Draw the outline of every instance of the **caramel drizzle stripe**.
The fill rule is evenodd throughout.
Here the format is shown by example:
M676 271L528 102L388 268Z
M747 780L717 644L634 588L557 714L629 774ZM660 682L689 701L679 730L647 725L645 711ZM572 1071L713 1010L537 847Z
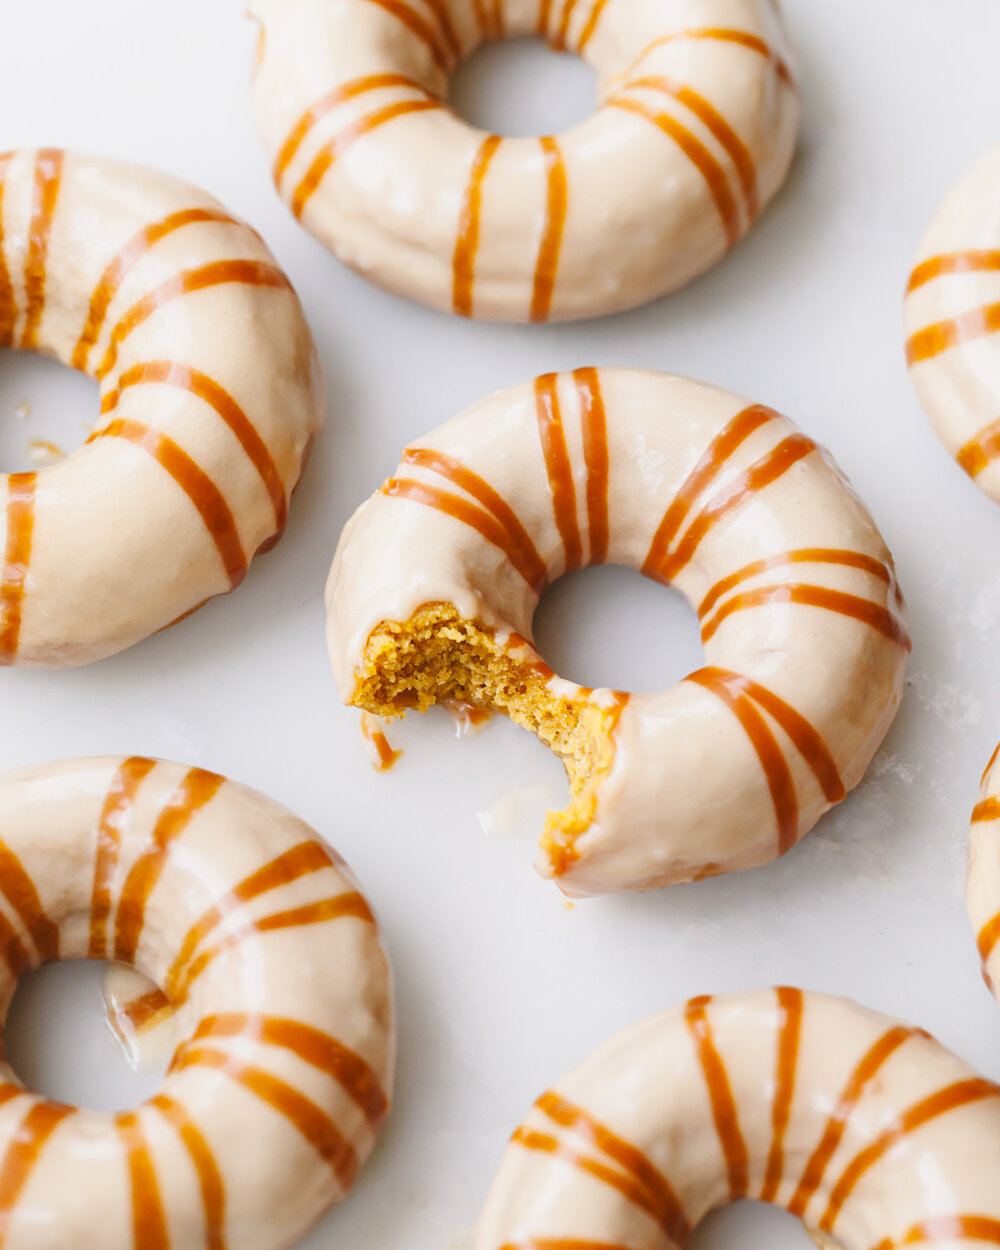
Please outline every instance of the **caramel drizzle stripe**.
M33 1105L12 1137L0 1164L0 1247L6 1239L14 1209L47 1142L63 1120L74 1113L74 1108L42 1100Z
M453 38L449 39L444 29L438 32L415 10L400 0L369 0L394 17L410 30L429 50L438 68L444 71L451 69L459 54ZM440 21L443 10L442 5L431 5ZM451 31L450 21L447 30Z
M505 1243L500 1250L630 1250L620 1243L612 1243L573 1239L551 1238L532 1238L514 1243Z
M273 180L277 186L309 134L320 121L340 105L358 96L375 90L398 87L416 90L427 96L427 91L413 79L399 73L380 73L357 78L344 83L333 89L307 108L295 123L278 154L272 169Z
M798 801L793 778L787 761L778 743L763 717L748 695L739 675L709 668L690 674L685 680L702 686L719 699L736 716L746 733L763 769L773 805L777 827L779 855L788 851L798 839Z
M13 474L7 476L8 499L6 513L6 537L4 562L0 576L0 666L10 666L16 662L19 647L27 579L32 553L34 532L37 474L30 472Z
M15 912L31 938L41 963L59 958L59 928L45 913L32 877L27 872L19 859L4 842L0 842L0 892Z
M536 26L536 33L543 37L547 37L550 23L552 4L554 0L540 0L539 14Z
M362 1057L333 1037L310 1026L290 1019L228 1013L204 1018L193 1035L191 1042L213 1039L245 1037L287 1050L336 1081L360 1109L374 1131L388 1112L388 1098L375 1072Z
M795 465L816 450L814 442L803 434L795 434L785 439L738 476L711 499L691 523L672 554L666 557L652 575L669 581L677 575L692 559L701 543L714 525L729 516L760 491L777 481Z
M115 1116L115 1123L125 1148L132 1196L133 1232L134 1246L143 1250L170 1250L170 1241L155 1166L138 1115L132 1111Z
M577 42L577 51L582 53L595 33L599 22L608 0L596 0Z
M956 454L956 461L969 476L974 478L1000 457L1000 420L995 420L986 426L960 448Z
M561 1162L579 1170L614 1189L628 1201L646 1213L659 1223L670 1236L669 1230L664 1222L665 1217L653 1195L639 1182L632 1177L589 1157L568 1143L548 1134L540 1133L522 1126L513 1134L512 1141L527 1150L551 1154Z
M3 226L3 207L5 186L10 164L14 154L10 152L0 154L0 346L10 346L13 340L13 332L17 311L11 277L5 254L5 238Z
M195 1066L217 1070L227 1078L241 1085L285 1118L313 1147L331 1168L344 1191L350 1188L358 1169L358 1160L352 1145L320 1107L292 1086L262 1069L242 1064L228 1053L208 1047L189 1047L175 1061L171 1070L177 1072ZM143 1249L147 1250L146 1242L137 1242Z
M1000 328L1000 303L994 303L928 326L912 335L906 345L907 362L911 367L941 354L955 347L996 333Z
M982 774L980 781L981 786L986 780L986 779L1000 755L1000 744L998 744L991 756Z
M241 907L264 894L283 887L323 869L337 867L337 862L326 847L317 841L309 840L298 844L243 879L213 905L192 925L164 979L167 994L172 997L183 978L184 973L203 941L225 920Z
M161 1093L151 1099L148 1105L156 1108L177 1133L186 1149L197 1174L205 1220L205 1250L225 1250L226 1196L225 1183L214 1154L206 1139L184 1106L172 1097Z
M606 106L635 114L656 126L675 143L702 175L721 219L728 247L732 247L739 239L741 233L740 212L724 169L708 149L697 137L670 114L656 111L640 101L616 97L607 101Z
M719 607L712 618L701 627L702 641L707 642L727 618L737 612L771 604L795 604L823 609L861 622L909 652L912 647L910 637L900 620L886 608L855 595L810 584L784 583L778 585L759 587L734 596Z
M24 273L26 309L25 320L20 339L20 348L27 350L37 350L39 345L39 329L45 305L46 281L46 264L52 224L60 186L64 154L63 150L46 148L38 151L35 164L32 216L29 230L28 249Z
M492 9L494 28L494 37L499 39L505 37L506 33L506 26L504 10L504 0L492 0Z
M547 180L545 215L534 276L530 315L531 323L548 321L557 276L560 254L568 207L568 181L565 163L557 140L549 135L539 138Z
M11 921L0 911L0 956L12 977L17 978L24 969L31 964L31 955Z
M779 553L748 564L716 583L704 597L697 610L699 617L703 619L723 596L727 594L737 585L773 569L799 563L834 565L854 568L868 573L891 586L895 586L895 578L885 562L855 551L824 548L802 548Z
M929 259L918 265L912 273L907 288L908 294L941 276L962 273L1000 271L1000 250L967 250L940 255Z
M991 797L979 802L973 810L971 819L973 823L977 823L1000 818L1000 797ZM987 769L987 774L994 763L992 759Z
M534 385L537 424L552 500L554 519L563 544L565 556L565 572L580 568L582 564L582 544L577 515L577 501L572 467L568 451L558 395L558 374L547 374L536 378Z
M363 896L356 891L343 894L277 913L249 923L222 938L214 945L203 951L186 969L171 997L175 1008L185 1001L193 984L213 961L226 951L241 944L245 940L283 929L304 927L350 917L374 924L375 918Z
M473 160L459 215L459 226L453 258L453 311L462 316L469 317L473 316L473 298L475 275L475 259L479 248L483 185L491 162L502 141L500 136L488 135L478 148Z
M738 134L706 98L698 92L665 76L643 76L626 82L623 89L638 89L647 88L660 91L674 98L699 119L726 152L735 167L745 199L748 218L751 223L759 214L759 197L756 168L753 156Z
M851 1074L841 1094L836 1108L830 1117L822 1137L807 1163L794 1194L787 1207L791 1214L802 1218L810 1202L820 1187L827 1169L843 1138L849 1120L869 1087L893 1055L909 1040L927 1037L922 1031L896 1026L880 1037L859 1062Z
M606 413L600 386L599 372L596 368L575 369L573 376L580 403L584 456L587 473L587 506L589 529L589 565L597 565L606 562L609 543L608 503L609 499L609 456Z
M129 871L119 897L115 921L114 958L122 962L133 963L144 924L146 904L166 864L171 844L184 833L193 818L210 802L225 782L221 776L199 769L190 769L161 811L153 831L153 849L140 856Z
M127 1020L133 1032L139 1032L172 1012L172 1007L167 995L156 986L117 1010L118 1021L112 1021L112 1027L124 1041L126 1034L121 1024Z
M262 261L231 259L212 262L196 268L184 270L167 279L135 303L121 318L113 328L108 348L96 375L100 381L114 368L121 343L140 325L161 308L177 299L196 292L222 285L231 284L277 288L292 291L287 275L274 265Z
M439 511L476 530L487 541L502 551L512 565L536 593L541 593L547 583L547 571L536 555L533 560L501 522L489 512L470 503L461 497L412 479L388 479L381 488L381 493L390 497L406 499Z
M775 1078L775 1094L772 1117L773 1135L760 1200L771 1203L775 1201L783 1175L785 1162L784 1143L794 1098L804 1010L804 996L801 990L782 987L776 991L781 1021L778 1036Z
M984 969L1000 942L1000 912L982 928L977 937L977 945Z
M232 215L221 210L202 208L192 208L177 211L141 229L130 238L107 265L93 291L84 327L74 349L71 362L74 368L86 372L90 354L103 328L110 305L125 279L135 266L162 238L190 224L213 222L231 225L241 225Z
M333 164L358 140L398 117L443 108L440 100L426 99L397 102L374 111L355 121L339 132L322 147L293 193L290 206L296 218L301 219L308 202Z
M122 392L135 385L158 383L176 387L192 394L209 405L232 432L263 483L275 513L275 534L280 537L287 522L288 503L284 485L273 457L253 423L229 392L214 379L190 366L170 361L160 360L139 363L126 370L118 380L116 388L106 396L101 405L102 416L117 408Z
M375 718L363 713L361 719L361 731L364 738L372 747L375 753L372 766L379 772L389 771L403 754L402 750L397 750L392 747L386 735L379 726L380 722Z
M155 766L155 761L140 757L131 757L123 762L116 771L105 798L98 825L94 878L91 902L91 913L88 958L104 960L108 957L107 940L107 928L112 906L112 885L119 858L123 828L131 813L139 787L144 779Z
M679 489L666 511L655 534L641 572L648 576L660 580L659 568L666 561L670 547L680 531L697 498L715 479L738 448L755 432L769 421L779 416L775 411L760 405L754 405L740 412L714 437Z
M565 0L561 14L557 32L552 41L553 46L558 50L565 50L567 46L568 35L569 29L576 6L578 0Z
M635 1178L655 1204L658 1220L674 1241L683 1242L689 1236L691 1228L679 1199L669 1182L642 1151L611 1131L583 1109L570 1103L555 1092L549 1091L538 1099L535 1105L546 1116L607 1156Z
M909 1245L950 1241L961 1242L968 1240L1000 1245L1000 1220L993 1218L974 1215L955 1215L932 1218L911 1228L901 1240L885 1239L872 1250L898 1250L902 1247Z
M679 40L698 40L703 39L734 44L744 47L761 55L772 64L778 77L796 90L797 84L789 66L765 41L756 36L744 31L726 28L693 28L662 35L651 42L636 59L622 77L627 79L648 55L660 47Z
M977 1078L956 1083L921 1101L910 1108L874 1142L854 1158L833 1188L828 1205L819 1225L822 1231L831 1232L845 1203L864 1175L904 1138L929 1123L943 1116L985 1100L1000 1098L1000 1087L986 1080Z
M710 1097L713 1119L726 1162L730 1200L735 1201L747 1197L749 1184L749 1154L740 1128L737 1109L725 1065L715 1045L706 1009L712 998L704 997L691 1000L687 1005L685 1015L687 1025L694 1041Z
M119 438L132 444L149 454L174 480L189 498L200 515L217 550L232 590L241 583L247 572L249 561L243 547L232 511L216 484L182 448L159 430L130 419L114 419L91 438Z

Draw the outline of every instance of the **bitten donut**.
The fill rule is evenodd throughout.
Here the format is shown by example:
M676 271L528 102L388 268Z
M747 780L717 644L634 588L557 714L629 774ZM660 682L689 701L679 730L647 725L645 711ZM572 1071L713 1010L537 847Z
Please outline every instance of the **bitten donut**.
M772 0L411 0L251 0L250 11L261 25L254 95L258 127L278 190L302 224L345 263L385 288L462 316L534 322L588 317L629 308L676 289L717 262L746 232L785 179L795 144L800 105L786 35ZM590 118L559 136L505 138L473 128L447 108L448 78L453 67L485 40L531 34L584 56L598 74L598 106Z
M1000 149L998 145L981 158L952 191L925 235L909 283L905 304L906 348L911 377L924 410L943 445L986 494L1000 503L1000 313Z
M891 1250L911 1244L955 1250L1000 1242L1000 1087L981 1078L927 1035L842 999L791 989L780 989L692 1002L648 1019L609 1041L536 1102L509 1144L477 1228L474 1250L656 1250L685 1244L691 1231L711 1210L744 1198L772 1203L797 1215L818 1238L831 1237L846 1250Z
M169 996L179 1043L159 1094L132 1110L113 1115L55 1104L23 1088L9 1065L0 1060L0 1222L5 1250L61 1250L98 1241L103 1250L276 1250L290 1246L323 1211L349 1189L387 1109L394 1063L390 975L372 912L343 863L304 823L257 793L199 769L141 758L79 760L0 776L0 1014L5 1015L21 970L54 959L110 959L133 965Z
M543 378L483 400L407 449L396 473L358 510L343 532L327 586L328 644L342 699L383 717L451 698L500 711L534 732L562 758L570 780L571 805L548 818L538 867L572 894L651 888L765 863L788 850L860 779L898 708L909 639L891 558L869 514L826 454L776 411L695 382L658 373L588 368ZM586 689L556 676L530 643L533 612L546 585L568 570L607 562L625 564L680 590L698 611L707 665L668 690L648 695Z
M83 449L36 473L0 474L0 665L76 666L130 646L241 583L253 554L274 544L285 526L288 500L322 420L322 386L316 354L298 300L261 238L201 190L144 167L53 149L0 154L0 344L48 354L100 381L100 420Z

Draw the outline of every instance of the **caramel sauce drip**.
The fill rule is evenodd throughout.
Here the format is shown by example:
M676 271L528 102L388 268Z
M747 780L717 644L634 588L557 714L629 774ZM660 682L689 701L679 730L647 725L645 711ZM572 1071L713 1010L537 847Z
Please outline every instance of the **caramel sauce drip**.
M579 569L583 562L582 545L577 516L577 500L572 465L569 456L558 394L558 374L548 374L537 378L534 385L538 431L551 494L555 523L561 538L565 555L565 572Z
M210 406L232 432L263 483L275 512L275 541L281 536L287 523L288 501L278 468L266 444L253 423L229 392L212 378L195 368L176 362L159 360L138 363L124 372L118 380L116 388L105 397L101 406L101 415L107 415L117 407L123 392L136 385L157 384L172 386L190 393Z
M642 569L645 575L658 580L666 580L666 574L661 571L667 560L670 548L680 532L697 499L718 476L730 458L749 437L769 421L779 416L775 411L760 405L754 405L738 413L713 439L678 490L666 511L655 534Z
M223 1177L211 1147L185 1108L174 1098L161 1093L152 1099L147 1105L156 1109L176 1131L185 1147L197 1174L205 1219L205 1250L227 1250L224 1233L226 1217L226 1195ZM145 1246L137 1241L136 1246Z
M62 1122L74 1112L74 1108L48 1101L40 1101L34 1103L13 1135L0 1163L0 1247L5 1242L14 1209L47 1142Z
M52 224L61 181L64 152L58 149L40 149L36 157L31 221L29 229L28 248L24 271L26 312L19 346L26 350L37 350L39 346L39 329L45 305L46 279L46 264Z
M784 1141L790 1119L795 1092L804 1008L804 996L801 990L782 987L776 990L780 1017L775 1078L775 1091L772 1120L773 1129L772 1144L767 1163L760 1200L771 1203L775 1201L783 1175L785 1162Z
M0 666L10 666L16 662L19 646L27 577L31 559L34 534L37 477L35 473L10 474L6 479L8 498L6 516L7 527L4 562L0 575Z
M246 575L249 559L244 551L234 516L222 493L214 482L187 452L159 430L128 418L116 418L95 433L89 441L106 438L117 438L129 442L146 452L165 469L192 502L200 515L217 550L229 582L229 590L236 588Z
M382 772L390 770L402 755L403 751L393 749L386 735L380 727L381 723L378 718L366 713L362 713L360 722L362 734L373 750L373 767L378 771Z
M341 104L368 92L395 87L412 89L427 95L425 89L413 79L398 73L380 73L363 76L344 83L333 89L305 110L296 122L282 146L272 168L273 180L277 186L309 134L320 121Z
M651 89L660 91L675 99L697 117L724 149L735 167L745 201L748 220L751 224L759 212L759 196L755 163L752 155L742 140L725 119L704 96L690 87L664 76L644 76L627 80L626 89Z
M288 1120L330 1167L344 1191L349 1189L358 1171L358 1159L351 1144L321 1108L291 1085L263 1070L247 1065L226 1052L203 1046L186 1046L175 1058L171 1072L181 1072L192 1067L213 1069L248 1090ZM147 1250L147 1242L139 1240L136 1244Z
M573 376L580 405L584 455L587 474L586 496L589 527L589 566L600 565L606 561L609 543L609 451L608 447L606 413L601 390L598 370L594 368L575 369Z
M1000 303L993 303L931 325L914 333L906 343L907 362L911 367L941 354L959 345L995 334L1000 328Z
M909 1040L927 1037L922 1031L898 1026L891 1029L879 1039L862 1058L850 1076L820 1141L807 1163L796 1190L787 1207L792 1214L802 1219L810 1202L821 1186L827 1169L843 1138L848 1123L869 1086L877 1077L891 1057Z
M141 229L132 236L107 265L93 291L84 327L74 349L71 361L73 368L86 372L90 354L103 328L110 305L124 280L140 260L163 238L177 230L192 224L213 222L231 225L239 225L236 219L222 210L203 208L192 208L177 211Z
M293 214L300 220L310 199L335 161L358 140L398 117L426 111L439 110L443 108L442 102L428 97L423 99L397 102L374 111L349 124L322 147L293 193L290 204ZM390 0L371 0L387 6Z
M184 270L165 280L133 305L116 324L111 333L108 348L96 375L100 381L114 368L121 345L130 334L161 308L179 298L217 286L231 284L292 290L285 274L273 264L252 260L229 259L210 262L196 268Z
M535 270L529 320L534 323L547 321L550 314L568 208L568 182L566 168L558 142L554 137L546 136L539 139L547 181L546 206L541 240Z
M907 288L907 295L941 276L962 273L1000 271L1000 250L967 250L936 256L921 263L913 270Z
M932 1121L959 1109L989 1099L1000 1098L1000 1087L987 1080L977 1078L956 1083L928 1097L907 1110L868 1147L855 1157L833 1188L827 1208L818 1225L823 1232L832 1232L843 1206L865 1174L902 1140Z
M974 1215L955 1215L932 1218L912 1227L900 1240L886 1239L875 1246L872 1250L898 1250L902 1247L921 1243L956 1242L973 1241L1000 1245L1000 1220Z
M5 184L10 164L14 154L10 152L0 153L0 346L11 346L13 339L13 330L17 315L17 310L12 281L5 254L5 239L3 225L3 208Z
M170 1240L155 1168L138 1115L134 1111L115 1116L115 1123L126 1150L132 1197L134 1245L145 1250L170 1250Z
M702 640L707 643L724 621L736 612L776 603L781 604L793 603L823 609L861 622L909 652L913 647L908 633L898 618L884 607L852 594L810 584L783 583L776 585L756 588L735 596L723 604L702 628Z
M725 1065L715 1045L706 1009L712 1000L708 996L691 1000L687 1005L685 1015L687 1025L694 1041L710 1097L713 1119L726 1162L730 1202L747 1197L749 1188L749 1153L739 1125L738 1114Z
M760 54L771 63L780 79L796 90L797 84L788 64L760 37L741 30L727 28L705 27L688 29L663 35L653 40L620 77L629 79L641 62L655 50L672 42L683 40L707 40L734 44Z
M669 113L658 111L640 101L618 96L606 100L605 106L629 112L643 118L657 127L676 144L702 175L721 219L728 247L732 247L741 236L740 212L725 170L701 140Z
M120 852L122 835L128 827L139 786L155 765L154 761L140 757L130 757L116 770L103 805L98 825L88 953L89 959L102 960L108 958L107 928L112 908L112 889Z
M460 211L458 232L453 258L453 310L461 316L472 317L475 273L475 260L479 246L483 185L491 163L502 141L501 136L489 135L483 140L475 154Z
M359 1108L372 1129L378 1128L388 1112L388 1098L375 1072L362 1057L333 1037L306 1024L285 1018L229 1013L203 1018L192 1038L192 1043L207 1039L250 1038L289 1051L335 1080Z
M153 831L153 849L140 856L129 871L118 900L114 940L114 958L122 962L133 964L144 924L146 904L166 865L172 843L185 832L194 816L204 809L224 783L224 778L200 769L190 769L161 812Z

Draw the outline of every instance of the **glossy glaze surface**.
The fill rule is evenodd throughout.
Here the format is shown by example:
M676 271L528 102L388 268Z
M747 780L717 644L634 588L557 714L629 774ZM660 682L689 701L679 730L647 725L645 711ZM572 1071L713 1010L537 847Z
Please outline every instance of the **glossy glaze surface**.
M256 551L272 547L285 529L289 499L323 417L322 382L312 340L291 285L258 235L201 190L148 168L51 148L0 154L0 345L49 354L99 380L101 413L83 449L41 471L0 476L0 665L73 666L112 654L189 615L208 599L239 586Z
M296 217L343 261L382 286L462 316L537 322L593 316L635 306L675 289L715 263L744 235L785 178L795 142L800 106L787 38L774 5L761 0L423 0L254 0L249 9L261 26L254 90L257 121L276 185ZM448 72L484 40L533 34L586 58L598 74L598 105L591 118L561 135L511 139L473 129L447 107Z
M891 1250L915 1243L950 1250L1000 1242L1000 1090L922 1032L839 998L784 988L711 999L705 997L652 1017L608 1041L535 1103L509 1144L477 1227L475 1250L654 1250L684 1244L692 1230L712 1209L746 1197L775 1203L848 1250Z
M369 635L382 620L405 622L424 604L443 602L506 639L506 646L570 699L616 708L615 763L600 787L593 822L580 839L540 858L538 868L572 894L662 886L765 863L786 851L859 781L898 708L909 641L905 609L888 552L868 512L824 451L777 412L700 383L647 371L578 369L493 395L409 446L394 476L355 513L343 532L327 586L328 643L341 696L350 699ZM666 692L632 695L582 688L553 675L530 644L533 614L543 587L569 570L604 562L626 564L679 589L699 612L706 664Z
M5 1016L20 971L54 959L109 959L133 966L143 974L124 1014L138 1030L171 1013L177 1042L166 1078L157 1095L132 1110L114 1115L54 1104L22 1088L8 1064L0 1064L0 1238L6 1250L47 1250L91 1243L99 1227L102 1250L274 1250L291 1245L323 1211L347 1192L368 1154L389 1105L394 1055L390 973L373 914L344 863L308 826L262 795L200 769L135 757L78 760L0 775L0 1012Z

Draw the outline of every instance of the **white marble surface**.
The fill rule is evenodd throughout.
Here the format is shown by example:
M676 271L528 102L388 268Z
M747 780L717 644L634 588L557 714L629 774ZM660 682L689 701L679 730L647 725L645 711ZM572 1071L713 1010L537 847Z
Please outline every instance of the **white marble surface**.
M996 135L996 64L1000 11L991 0L785 0L800 52L806 122L789 187L724 265L675 298L607 321L564 327L502 328L466 323L398 302L343 270L296 226L273 191L252 128L246 79L254 36L236 0L140 5L131 0L5 2L0 56L0 147L55 143L150 161L202 184L261 229L301 293L329 376L329 423L297 498L285 542L256 564L241 590L128 653L80 671L0 671L0 766L102 752L145 752L197 763L256 785L308 818L348 856L380 911L397 970L401 1057L396 1105L381 1145L350 1199L306 1239L308 1249L456 1250L466 1239L507 1135L535 1094L615 1029L686 995L785 982L842 993L923 1024L991 1076L1000 1079L1000 1013L983 988L962 902L967 820L981 771L1000 733L999 585L995 558L1000 514L946 458L918 410L902 364L900 296L918 238L941 196ZM532 738L504 723L458 743L444 714L412 722L394 735L407 754L388 777L368 769L355 717L339 706L323 648L322 585L341 522L395 464L400 446L486 392L547 370L589 363L652 366L694 375L780 407L832 450L872 509L896 556L916 639L904 709L863 786L782 863L753 873L644 896L593 901L570 910L530 870L532 830L486 838L475 814L513 786L559 785L560 768ZM617 569L566 578L545 597L537 626L542 653L576 681L654 689L698 663L694 615L674 595ZM24 1075L61 1097L121 1106L150 1083L130 1076L99 1016L98 978L64 966L39 975L16 1005L9 1046ZM462 107L513 131L584 114L592 86L583 68L527 47L487 51L462 74ZM95 388L52 364L5 354L0 371L0 464L19 469L29 437L74 444L96 412ZM696 1235L700 1250L805 1247L805 1233L779 1214L732 1209Z

